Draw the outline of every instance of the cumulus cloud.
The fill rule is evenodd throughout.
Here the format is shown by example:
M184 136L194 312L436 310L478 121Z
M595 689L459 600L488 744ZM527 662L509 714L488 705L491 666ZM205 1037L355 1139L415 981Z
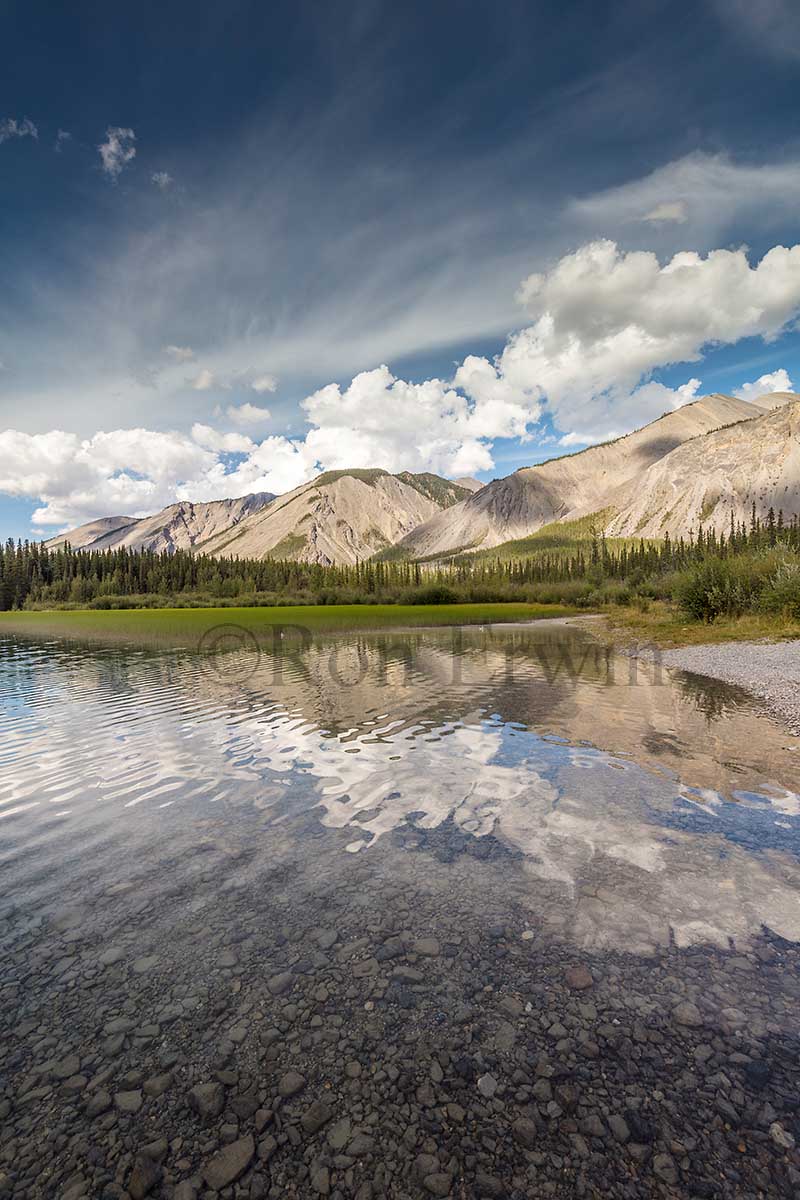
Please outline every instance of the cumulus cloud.
M228 418L236 424L242 426L256 426L267 423L271 418L271 413L269 409L249 403L243 403L239 405L231 405L226 410Z
M529 276L518 292L535 323L513 335L495 364L498 373L519 392L544 397L556 423L564 432L603 433L607 428L631 427L659 414L640 385L656 368L700 360L704 349L756 336L771 341L787 328L800 310L800 247L774 247L752 267L744 249L711 251L706 257L690 251L679 252L662 265L653 252L624 252L610 240L592 242L559 260L550 271Z
M6 118L0 122L0 144L8 140L15 138L23 138L29 136L38 141L38 130L36 125L27 117L20 121L13 118Z
M97 149L100 155L104 173L115 183L123 170L136 157L136 149L134 143L136 139L134 131L130 128L116 127L108 127L106 131L106 141L98 145Z
M174 182L173 178L167 171L159 171L151 174L151 181L159 190L164 191L168 190Z
M10 431L0 437L0 490L43 499L39 522L65 523L103 514L152 511L176 499L208 500L258 491L282 492L301 484L319 470L379 466L390 470L433 471L452 478L493 469L492 447L497 438L527 439L546 412L563 446L583 445L627 431L696 398L701 384L696 376L674 389L651 377L658 368L699 361L707 348L757 336L769 343L794 324L800 311L800 247L775 246L752 266L744 250L716 250L705 256L684 250L663 262L652 252L623 252L612 240L591 242L524 281L518 293L531 322L508 338L504 350L492 360L472 354L457 366L451 378L413 382L396 377L385 365L356 375L346 387L332 382L309 395L301 404L310 427L304 438L269 436L259 441L250 435L269 418L268 410L246 403L214 412L240 428L226 432L198 422L190 435L119 429L82 442L66 434L27 435ZM204 367L192 382L196 389L252 384L262 376L249 370L224 378ZM739 389L739 395L792 387L787 372L783 368ZM191 359L189 347L164 348L177 362Z
M266 392L274 392L277 387L277 379L271 375L267 374L260 374L251 381L250 386L254 391L260 394Z
M765 394L776 392L793 392L793 383L786 370L781 368L771 373L764 374L755 381L744 383L734 391L734 395L748 401L752 401Z
M175 361L181 363L189 361L194 358L194 352L192 348L187 346L180 346L172 344L163 347L163 352Z
M685 201L679 199L678 201L661 203L643 216L642 220L654 223L670 222L677 223L686 223L688 218L687 205Z
M197 443L207 449L227 453L243 453L248 454L256 449L255 443L247 436L233 432L222 433L207 425L196 422L192 427L191 436Z

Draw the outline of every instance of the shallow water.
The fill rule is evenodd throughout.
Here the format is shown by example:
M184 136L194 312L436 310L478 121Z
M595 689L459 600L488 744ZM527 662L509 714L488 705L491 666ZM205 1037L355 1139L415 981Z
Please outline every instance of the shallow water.
M153 652L7 640L0 650L0 686L5 698L0 763L4 893L33 908L62 899L66 887L84 888L87 853L96 879L114 881L124 858L154 837L169 840L176 853L211 821L233 834L248 834L268 861L271 830L303 814L315 828L305 852L313 859L327 830L342 854L370 855L381 838L450 863L471 839L478 854L487 838L498 863L498 888L511 887L523 904L527 888L540 919L583 945L648 949L670 942L740 945L764 926L785 938L800 940L800 807L797 741L755 713L741 692L612 655L584 633L551 623L526 629L442 630L338 638L307 645L289 641L265 652L222 635L217 650Z
M85 1080L104 1070L93 1031L122 1011L158 1033L130 1035L121 1054L162 1052L168 1026L161 1010L185 1003L180 1041L186 1087L210 1066L207 1030L232 1021L230 1006L276 1023L297 1061L291 1026L306 1002L321 1020L387 1018L372 1038L371 1058L393 1057L398 1010L447 1028L474 995L512 993L534 1041L558 1016L584 1024L574 1035L580 1048L594 1023L621 1022L619 1007L662 1022L680 999L745 1014L759 1056L766 1036L793 1038L798 998L797 976L783 971L800 940L800 808L797 740L755 711L744 692L615 656L582 631L553 622L527 627L393 632L259 646L232 628L194 648L158 651L10 638L0 641L0 868L3 940L12 1022L28 1041L5 1052L17 1098L45 1078L44 1108L65 1097L52 1076L52 998L88 988L88 1011L70 1017ZM797 1080L792 1069L761 1116L753 1181L791 1189L794 1176L774 1175L768 1129ZM519 1032L507 1033L508 1011L474 1061L525 1072ZM298 1173L291 1136L271 1168L275 1194L315 1195L312 1164ZM509 1194L558 1194L530 1189L531 1148L517 1145L494 1159ZM629 1187L656 1150L632 1158L620 1148L623 1162L594 1166L604 1187ZM594 979L589 1007L559 996L561 973L574 963L589 963ZM414 1195L414 1153L371 1186L375 1195ZM641 1185L694 1189L700 1167L685 1166L665 1135L662 1150L676 1160L676 1181L646 1175ZM669 1081L649 1068L621 1072L632 1103ZM167 1159L164 1196L183 1173L200 1170L201 1145ZM34 1156L14 1195L57 1195ZM264 979L284 969L301 979L289 1000L273 997ZM109 1178L131 1166L115 1139L118 1117L110 1123ZM551 1133L574 1147L581 1127L560 1109ZM340 1195L356 1194L364 1179L331 1162ZM308 968L330 939L316 934L334 924L334 956ZM431 996L414 963L436 960ZM561 1169L574 1181L584 1154L580 1145ZM517 1080L517 1102L529 1112L532 1084ZM339 1001L331 979L353 962ZM480 1195L460 1164L461 1195ZM369 1121L358 1089L352 1122ZM70 1096L73 1126L83 1120L84 1104ZM413 965L409 979L395 973L397 956ZM206 1012L202 1037L187 1014ZM434 938L435 954L418 948L425 936ZM388 938L403 949L380 958ZM240 949L220 965L220 947Z

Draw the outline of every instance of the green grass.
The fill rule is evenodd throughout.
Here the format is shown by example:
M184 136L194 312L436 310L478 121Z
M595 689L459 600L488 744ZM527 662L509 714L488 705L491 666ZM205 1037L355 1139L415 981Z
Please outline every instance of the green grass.
M234 608L91 610L69 610L0 612L0 634L6 633L157 645L195 645L205 633L221 625L233 625L259 636L271 637L274 627L282 625L301 626L314 634L432 626L446 626L526 621L571 615L577 610L565 605L512 603L405 605L318 605Z
M780 640L800 637L800 622L781 615L750 613L735 617L719 617L711 623L689 620L674 605L664 601L653 601L645 613L634 607L610 606L606 611L606 623L610 638L616 645L629 646L635 643L649 643L664 649L695 645L743 641ZM593 632L599 632L593 624Z

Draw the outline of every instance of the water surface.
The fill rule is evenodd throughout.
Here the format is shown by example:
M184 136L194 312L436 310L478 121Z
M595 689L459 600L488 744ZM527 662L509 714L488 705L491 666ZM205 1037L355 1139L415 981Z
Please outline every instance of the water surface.
M85 887L87 858L98 885L126 876L131 858L167 844L178 865L211 827L229 840L243 839L266 868L289 827L301 854L346 872L350 855L370 856L387 869L400 850L438 862L443 885L463 855L496 865L493 889L535 909L539 921L582 945L648 950L667 943L741 945L765 926L786 939L800 940L800 803L796 792L797 740L755 713L741 691L615 656L581 631L551 622L528 627L391 632L300 643L290 637L265 651L225 628L209 648L157 651L6 639L0 652L0 683L4 696L0 800L4 894L35 909Z

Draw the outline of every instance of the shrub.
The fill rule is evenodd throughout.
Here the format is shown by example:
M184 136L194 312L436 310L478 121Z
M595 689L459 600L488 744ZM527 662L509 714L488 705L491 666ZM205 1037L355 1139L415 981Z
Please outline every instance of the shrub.
M782 614L795 619L800 619L800 562L783 561L768 581L761 597L761 605L765 612Z
M717 557L709 557L675 576L674 595L681 609L692 619L710 623L720 616L739 616L757 608L772 566L768 559L755 557L722 559Z
M459 598L455 591L447 586L434 584L429 586L423 586L409 593L405 599L405 603L424 605L432 605L457 603Z

